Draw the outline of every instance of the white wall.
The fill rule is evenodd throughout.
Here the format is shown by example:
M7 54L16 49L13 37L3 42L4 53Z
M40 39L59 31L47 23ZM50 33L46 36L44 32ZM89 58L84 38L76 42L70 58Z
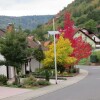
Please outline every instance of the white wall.
M82 36L82 39L88 43L93 47L91 48L95 48L95 42L88 37L86 35L79 31L80 32L78 32L74 35L74 39L76 37Z
M0 66L0 74L2 74L6 76L7 76L6 67L7 66L2 65L4 66ZM0 53L0 60L4 60L4 58Z
M4 66L0 66L0 74L2 74L6 76L7 76L6 66L2 65Z
M93 35L95 36L91 36L93 37L91 38L97 42L100 42L100 40L97 36Z
M9 76L10 80L12 78L14 78L14 67L9 66Z
M7 69L5 65L1 65L3 66L0 66L0 74L4 74L3 75L7 76ZM10 66L9 67L9 78L13 78L14 76L14 68ZM0 53L0 60L4 60L4 58Z
M31 61L31 69L33 73L37 67L38 69L39 67L39 62L33 58Z
M31 71L34 72L38 67L39 69L39 63L36 59L32 58L34 59L31 59L30 65L28 62L28 66L27 65L26 68L27 71L27 67L29 67L29 71L30 71L30 67L31 65ZM25 74L25 64L23 64L22 67L22 74ZM43 64L40 64L40 68L42 65Z

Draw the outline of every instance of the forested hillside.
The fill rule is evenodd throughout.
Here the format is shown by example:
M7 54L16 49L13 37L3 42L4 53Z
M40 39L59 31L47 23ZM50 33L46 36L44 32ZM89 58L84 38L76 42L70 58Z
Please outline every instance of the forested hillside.
M55 19L55 23L56 31L59 27L63 28L64 24L63 25L64 21L64 16L66 12L67 12L71 13L71 17L74 21L75 26L81 28L86 28L96 33L98 33L97 27L100 23L100 0L74 0L73 2L66 7L61 11L54 17ZM38 38L43 40L45 35L45 33L46 35L48 30L53 30L52 23L53 22L52 19L48 21L48 24L43 25L38 27L38 28L33 31L33 32Z
M66 8L65 7L65 12L67 10L72 13L72 16L75 22L75 25L81 27L85 27L89 28L92 30L96 31L96 25L100 24L100 0L74 0L76 1L71 4ZM94 27L94 29L91 29L92 26L90 25L94 25Z
M74 21L76 26L79 27L84 27L88 28L93 31L97 31L96 27L99 23L100 25L100 0L76 0L70 4L62 10L59 14L61 16L57 23L64 23L62 21L65 11L66 12L70 12L72 16L72 18ZM60 24L62 25L64 24Z
M0 16L0 28L6 28L8 24L9 23L13 23L17 29L20 25L22 28L23 29L28 29L32 30L36 28L38 25L43 24L47 22L49 21L47 20L49 20L54 16L50 15L41 15L39 16L30 16L16 17L12 17L4 16Z

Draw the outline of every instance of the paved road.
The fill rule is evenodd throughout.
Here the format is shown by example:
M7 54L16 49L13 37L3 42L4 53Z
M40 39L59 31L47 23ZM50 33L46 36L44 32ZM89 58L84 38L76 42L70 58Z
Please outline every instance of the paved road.
M82 66L80 67L89 71L89 73L87 77L81 81L73 85L67 87L63 89L58 90L54 92L47 94L43 96L41 96L35 99L30 99L33 100L100 100L100 67L95 67L91 66L87 67Z

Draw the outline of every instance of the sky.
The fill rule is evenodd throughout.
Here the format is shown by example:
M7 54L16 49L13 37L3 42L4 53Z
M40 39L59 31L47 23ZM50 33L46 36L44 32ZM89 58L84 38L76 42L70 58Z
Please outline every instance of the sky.
M0 15L13 16L19 16L34 15L52 15L56 14L65 7L73 1L75 0L0 0Z

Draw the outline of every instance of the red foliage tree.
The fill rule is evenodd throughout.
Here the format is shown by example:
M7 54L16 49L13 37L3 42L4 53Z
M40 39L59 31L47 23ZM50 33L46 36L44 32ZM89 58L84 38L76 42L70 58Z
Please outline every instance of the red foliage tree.
M74 50L71 56L76 58L77 59L76 63L78 63L81 59L86 58L91 55L91 51L92 49L89 43L87 43L84 41L83 41L81 36L76 38L74 38L75 32L76 30L74 26L74 23L71 19L70 13L66 13L65 16L64 24L64 28L63 31L60 31L63 33L63 37L66 38L67 38L71 41L72 45L72 46L74 49Z
M71 16L70 13L66 13L65 16L64 20L65 18L64 23L64 31L63 29L64 34L64 38L69 38L71 40L73 37L75 33L74 23L75 22L71 20Z
M91 55L92 48L91 48L90 44L82 40L82 39L81 35L80 37L74 38L72 41L72 46L74 49L74 50L71 56L76 57L74 58L78 58L77 59L76 63L78 63L81 59L86 58Z

